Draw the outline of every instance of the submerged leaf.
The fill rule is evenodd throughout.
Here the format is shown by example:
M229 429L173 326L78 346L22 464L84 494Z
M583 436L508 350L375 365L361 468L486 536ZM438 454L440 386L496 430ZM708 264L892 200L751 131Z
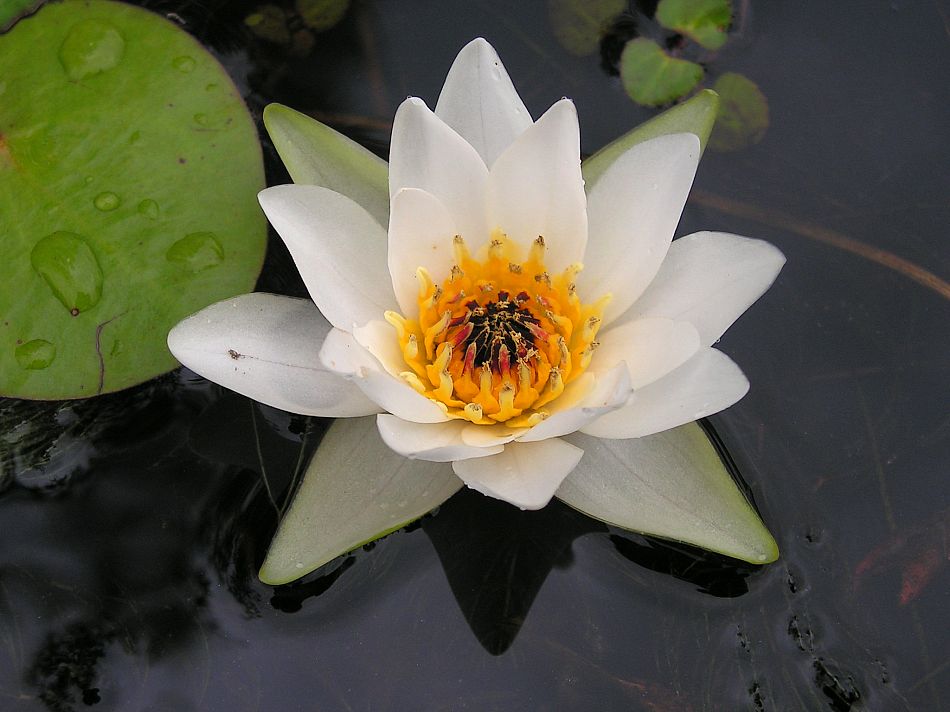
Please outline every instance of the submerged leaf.
M714 87L721 97L722 109L710 138L710 144L714 150L724 152L738 150L759 142L763 137L769 125L769 112L768 101L756 84L741 74L733 73L725 73L717 79Z
M699 424L690 424L643 438L610 440L575 434L566 439L585 451L581 462L555 495L565 503L594 518L633 531L692 544L751 563L764 564L778 559L777 544L754 510L737 487L716 451Z
M731 23L732 13L732 0L661 0L657 7L656 20L666 28L686 35L707 49L716 50L722 47L727 39L726 30Z
M715 122L719 104L719 97L714 91L704 90L685 102L666 110L623 135L598 151L584 161L582 169L587 193L613 162L633 146L659 136L678 133L693 133L699 137L702 150L706 143Z
M303 22L308 27L317 31L321 31L329 29L338 23L345 16L351 0L295 0L295 7Z
M548 0L548 14L554 36L564 49L576 56L587 56L597 51L601 37L605 32L610 20L622 12L627 6L626 0Z
M0 287L0 313L4 314L0 356L0 395L41 399L79 398L127 388L178 366L164 343L170 326L207 304L252 289L262 263L267 229L253 198L265 182L256 129L237 90L220 64L187 33L156 14L121 3L93 0L48 4L0 38L0 208L3 231L0 256L6 275Z
M287 583L303 576L340 555L402 527L432 510L461 488L462 483L454 474L450 464L407 459L391 450L382 440L377 429L375 416L338 419L329 429L309 465L299 490L278 529L259 574L262 581L273 585Z
M686 60L671 57L653 41L643 38L637 38L627 43L621 56L620 69L622 83L628 95L639 104L647 106L657 106L668 103L685 95L693 89L703 77L704 72L700 65Z
M386 162L358 144L326 125L288 107L278 104L269 104L264 111L265 126L283 162L295 183L321 186L345 195L363 207L383 226L388 224L389 207L388 166Z

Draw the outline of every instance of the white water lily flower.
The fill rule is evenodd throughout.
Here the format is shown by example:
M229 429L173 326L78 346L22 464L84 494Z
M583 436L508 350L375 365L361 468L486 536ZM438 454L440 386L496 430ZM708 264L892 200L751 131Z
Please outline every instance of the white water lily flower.
M733 485L703 475L703 436L654 435L728 408L750 387L741 370L712 344L770 286L785 259L767 242L707 231L671 241L697 168L702 146L695 133L663 133L603 161L584 191L575 105L564 98L533 122L490 44L477 39L462 50L449 73L434 113L418 98L407 99L395 114L386 195L380 183L378 160L321 125L323 154L309 156L289 132L274 138L298 184L268 188L259 195L263 209L289 249L314 303L267 294L245 295L211 307L179 324L169 335L169 347L180 361L200 374L267 404L298 413L338 418L373 416L383 442L402 457L441 465L403 467L382 454L366 425L331 429L316 456L324 481L301 491L274 545L288 564L270 579L287 580L314 568L301 539L314 534L284 534L289 526L333 539L333 527L352 528L348 539L328 545L331 557L426 512L464 485L528 510L545 506L555 494L572 506L611 523L696 543L760 563L775 557L773 540ZM347 467L365 449L387 470L371 481ZM393 516L379 494L389 487L403 512ZM664 506L691 512L664 523ZM703 531L719 528L721 542L709 544ZM301 510L323 505L324 515Z

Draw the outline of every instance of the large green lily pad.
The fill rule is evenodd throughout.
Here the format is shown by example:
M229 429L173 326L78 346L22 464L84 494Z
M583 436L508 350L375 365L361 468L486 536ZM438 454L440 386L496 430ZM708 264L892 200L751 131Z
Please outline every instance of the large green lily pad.
M130 387L177 366L164 341L170 326L203 306L252 289L263 262L267 226L254 198L265 182L256 129L239 94L222 67L188 34L152 12L106 0L51 3L0 38L0 260L5 274L0 289L0 395L40 399L78 398Z

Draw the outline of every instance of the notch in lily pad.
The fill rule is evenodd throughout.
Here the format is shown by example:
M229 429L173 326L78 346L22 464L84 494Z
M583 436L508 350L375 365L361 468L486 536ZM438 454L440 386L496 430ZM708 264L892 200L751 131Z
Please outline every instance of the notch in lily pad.
M700 65L690 61L672 57L655 42L645 38L637 38L627 43L621 55L620 72L622 83L629 96L637 103L646 106L659 106L670 103L684 96L694 89L704 76L704 70Z
M727 41L727 31L732 19L732 0L661 0L657 6L655 18L664 27L684 35L708 50L719 50Z

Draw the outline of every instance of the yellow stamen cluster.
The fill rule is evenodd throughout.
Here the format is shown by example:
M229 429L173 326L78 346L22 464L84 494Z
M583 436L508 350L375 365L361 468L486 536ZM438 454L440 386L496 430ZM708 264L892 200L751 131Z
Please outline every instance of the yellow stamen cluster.
M562 393L566 385L586 370L597 344L595 339L609 295L591 304L581 304L573 281L583 266L575 263L553 278L544 267L545 245L543 237L536 238L523 262L519 248L500 231L495 231L480 260L472 257L460 235L454 238L455 265L440 286L423 267L416 272L420 283L418 320L410 320L395 312L387 312L386 320L395 327L408 370L401 375L414 389L443 406L448 416L482 424L505 423L512 427L531 427L549 415L544 408Z

